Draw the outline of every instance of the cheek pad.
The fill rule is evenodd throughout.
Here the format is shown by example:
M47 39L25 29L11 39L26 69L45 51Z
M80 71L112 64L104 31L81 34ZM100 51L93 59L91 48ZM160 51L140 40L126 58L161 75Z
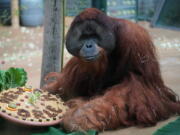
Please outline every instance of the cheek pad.
M71 40L67 41L66 42L66 47L69 53L75 56L78 56L79 54L79 52L81 48L81 43L76 40L72 38Z
M102 34L104 35L101 37L101 39L98 44L99 44L100 47L104 48L107 52L111 52L115 47L115 39L113 34L109 32L109 33Z

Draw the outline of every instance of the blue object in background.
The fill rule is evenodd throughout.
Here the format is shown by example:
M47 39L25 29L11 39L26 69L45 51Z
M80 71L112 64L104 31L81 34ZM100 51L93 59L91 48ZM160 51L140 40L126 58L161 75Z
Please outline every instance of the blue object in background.
M0 0L0 24L6 25L10 25L11 23L11 11L10 7L11 3L10 5L10 0Z
M20 9L20 19L21 25L26 26L31 26L31 27L35 26L39 26L43 24L44 14L44 5L43 0L21 0L19 1Z

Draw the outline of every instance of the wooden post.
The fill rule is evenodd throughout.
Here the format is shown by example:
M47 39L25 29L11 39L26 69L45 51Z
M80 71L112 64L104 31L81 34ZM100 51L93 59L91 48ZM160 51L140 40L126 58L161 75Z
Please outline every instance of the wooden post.
M11 0L11 11L12 25L13 28L19 28L19 2L18 1L20 0Z
M42 64L41 71L41 79L40 86L41 88L44 84L44 77L50 72L60 72L62 67L63 59L62 55L63 53L64 34L64 0L47 0L43 1L45 2L45 10L44 29L44 40Z

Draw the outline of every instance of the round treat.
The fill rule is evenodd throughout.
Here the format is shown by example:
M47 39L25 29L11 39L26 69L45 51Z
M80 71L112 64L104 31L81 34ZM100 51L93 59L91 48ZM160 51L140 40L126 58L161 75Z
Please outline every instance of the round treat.
M11 89L0 92L0 116L1 116L11 121L22 124L33 126L48 126L58 124L61 120L62 115L65 113L68 108L68 107L63 104L62 100L58 96L42 90L40 89L34 89L31 87L21 87L19 88L11 88Z

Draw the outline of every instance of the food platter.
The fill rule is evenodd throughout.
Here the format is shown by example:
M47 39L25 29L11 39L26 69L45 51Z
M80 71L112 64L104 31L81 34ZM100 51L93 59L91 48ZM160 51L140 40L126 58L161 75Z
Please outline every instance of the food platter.
M13 88L0 92L0 116L4 118L13 122L25 125L34 126L47 126L54 125L60 123L62 116L66 111L68 107L64 105L63 101L61 99L58 95L55 95L43 90L39 89L35 89L31 87L19 87L17 88Z

